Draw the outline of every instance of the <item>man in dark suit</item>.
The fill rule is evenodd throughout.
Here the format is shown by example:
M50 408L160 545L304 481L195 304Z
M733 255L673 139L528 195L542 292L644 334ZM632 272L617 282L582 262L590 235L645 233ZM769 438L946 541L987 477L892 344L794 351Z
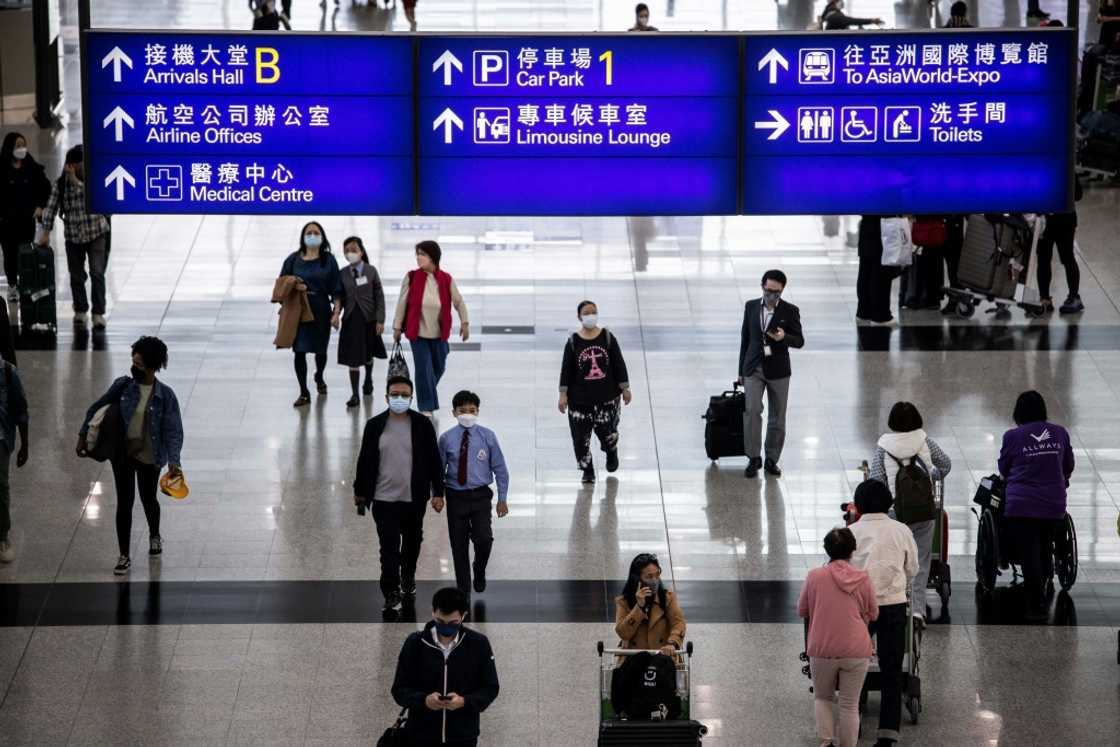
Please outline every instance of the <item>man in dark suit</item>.
M782 475L778 464L785 439L785 418L791 372L789 348L803 348L804 341L798 307L779 300L788 280L781 270L769 270L762 277L762 298L748 301L745 305L739 361L739 380L745 386L746 404L744 428L745 451L749 461L744 475L749 478L757 477L760 466L773 477ZM765 446L765 466L761 457L762 443L762 400L764 391L767 396L768 419Z

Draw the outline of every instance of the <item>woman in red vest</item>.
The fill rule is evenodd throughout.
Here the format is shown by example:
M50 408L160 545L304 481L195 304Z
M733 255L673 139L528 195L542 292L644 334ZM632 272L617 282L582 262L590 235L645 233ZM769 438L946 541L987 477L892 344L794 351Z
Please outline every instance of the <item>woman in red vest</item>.
M394 341L399 343L403 334L410 342L414 360L414 376L419 410L429 417L439 408L437 386L444 372L448 354L452 323L451 310L453 305L459 315L461 340L469 340L469 321L467 308L452 277L440 269L441 249L436 241L427 240L416 244L417 269L407 273L402 283L394 320Z

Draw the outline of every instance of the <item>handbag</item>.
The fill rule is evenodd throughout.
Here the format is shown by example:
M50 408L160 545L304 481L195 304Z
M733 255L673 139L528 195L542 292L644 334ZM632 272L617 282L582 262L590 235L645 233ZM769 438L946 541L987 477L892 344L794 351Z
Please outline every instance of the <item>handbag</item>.
M387 372L387 377L395 377L400 376L411 380L410 369L404 356L402 345L398 342L394 344L393 351L388 363Z
M913 245L928 248L937 248L943 246L947 240L947 233L945 221L941 218L917 218L911 230Z
M125 386L121 386L114 401L99 408L91 418L86 435L86 456L99 462L111 460L123 452L126 436L126 432L120 408L120 402Z
M404 706L393 725L386 730L376 743L377 747L406 747L408 743L405 731L405 725L407 721L408 708Z
M882 266L897 267L908 267L913 263L914 247L911 237L911 230L909 220L905 218L882 218L880 230L883 248L881 262Z

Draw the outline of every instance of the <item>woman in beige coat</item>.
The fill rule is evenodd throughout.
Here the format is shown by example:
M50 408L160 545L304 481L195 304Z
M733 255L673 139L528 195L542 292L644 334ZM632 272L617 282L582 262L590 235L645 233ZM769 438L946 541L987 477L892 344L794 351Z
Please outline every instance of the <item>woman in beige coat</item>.
M658 650L667 655L675 655L683 645L686 628L685 618L677 602L675 593L665 588L661 581L661 569L657 557L651 554L639 554L631 563L628 579L620 596L616 598L616 630L622 648L652 650Z

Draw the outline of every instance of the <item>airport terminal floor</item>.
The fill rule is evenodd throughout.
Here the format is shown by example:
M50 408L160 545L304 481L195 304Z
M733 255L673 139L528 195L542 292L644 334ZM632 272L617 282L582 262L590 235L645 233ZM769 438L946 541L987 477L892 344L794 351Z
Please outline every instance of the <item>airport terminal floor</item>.
M953 591L947 611L934 599L921 650L921 719L902 723L900 745L1000 746L1115 744L1120 728L1120 539L1116 532L1120 497L1120 194L1114 185L1086 180L1077 233L1084 313L1028 318L1022 310L964 318L896 307L897 326L856 323L857 216L569 218L321 217L338 254L343 236L360 235L383 281L390 314L418 242L435 239L470 311L471 337L453 340L434 418L438 433L455 426L451 395L466 388L481 396L479 423L496 432L510 470L509 515L495 520L487 590L473 595L468 623L490 637L501 693L482 715L480 744L507 747L594 745L600 712L598 640L613 646L615 605L634 555L653 552L687 619L692 643L691 715L709 727L703 745L817 745L797 600L806 573L826 562L821 538L837 525L896 401L913 401L953 467L944 485ZM384 411L385 360L375 362L373 395L348 409L349 383L332 335L325 385L300 409L290 351L273 348L278 308L269 302L274 280L309 216L113 216L106 329L74 324L60 227L56 229L59 331L54 345L17 336L18 365L30 405L30 462L11 471L13 563L0 565L0 745L373 745L399 712L389 693L401 643L429 617L432 593L456 582L445 515L427 510L415 598L394 622L382 618L377 535L369 515L356 516L351 485L366 419ZM1067 500L1077 531L1078 583L1051 601L1047 619L1023 622L1024 596L1005 573L993 597L980 603L974 593L977 522L971 498L995 463L1019 391L1041 392L1051 421L1068 427L1076 462ZM74 440L87 408L116 377L129 374L131 343L152 334L167 343L170 364L158 375L179 397L185 440L181 459L191 495L180 501L161 496L163 555L151 559L142 506L134 506L131 571L116 577L115 485L109 465L75 457ZM742 456L712 462L705 454L703 412L736 376L744 303L760 296L759 279L771 267L788 274L783 300L799 305L806 346L793 352L782 475L745 479ZM582 299L590 299L625 354L633 400L621 410L618 471L608 474L596 445L597 482L583 484L556 396L561 359ZM633 23L632 3L621 0L419 0L419 31L623 31ZM824 3L793 0L651 2L651 23L664 31L805 29ZM247 30L251 15L241 0L93 1L94 27ZM63 4L67 125L55 133L15 123L53 179L81 134L76 2ZM293 0L295 30L408 31L403 9ZM847 13L882 17L890 28L930 27L927 1L849 0ZM1023 26L1027 2L969 2L978 26ZM880 696L870 695L860 744L873 744ZM1080 40L1096 39L1095 2L1082 1ZM1044 0L1041 7L1064 19L1067 3ZM1055 266L1054 298L1065 296L1064 274ZM941 26L950 2L933 3Z

